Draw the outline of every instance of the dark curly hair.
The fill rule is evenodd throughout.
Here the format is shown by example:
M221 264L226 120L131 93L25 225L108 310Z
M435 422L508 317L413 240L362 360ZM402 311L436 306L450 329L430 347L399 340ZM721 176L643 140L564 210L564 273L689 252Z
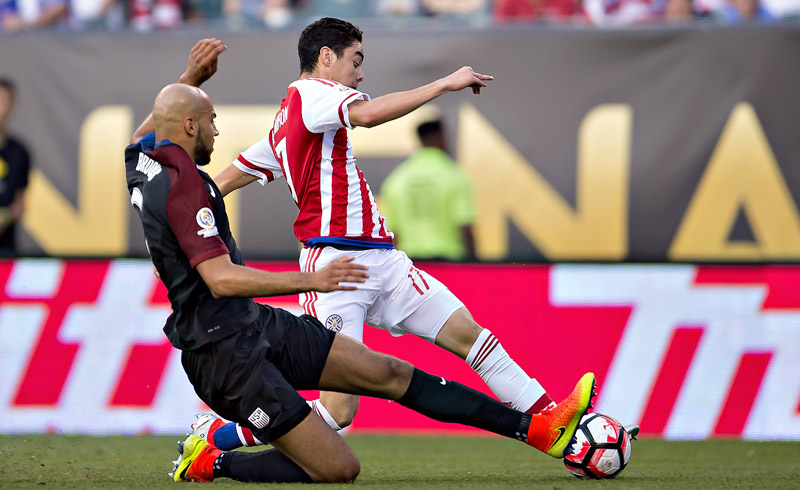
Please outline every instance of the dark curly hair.
M330 48L339 57L343 56L344 50L356 42L362 42L362 31L356 26L351 23L337 18L326 17L318 20L309 25L303 30L298 43L298 52L302 73L309 73L314 71L317 65L318 57L321 49L326 46Z

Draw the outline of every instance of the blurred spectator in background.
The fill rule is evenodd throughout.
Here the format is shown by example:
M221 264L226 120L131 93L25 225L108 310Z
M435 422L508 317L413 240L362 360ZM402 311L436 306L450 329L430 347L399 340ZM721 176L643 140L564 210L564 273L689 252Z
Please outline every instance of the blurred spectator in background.
M70 12L69 19L69 27L76 30L96 30L100 29L119 30L123 28L125 24L125 15L123 2L128 0L71 0L69 7Z
M184 14L190 7L184 4L183 0L129 0L129 27L133 30L143 32L150 31L154 29L162 30L169 29L174 29L180 27L184 24Z
M13 33L30 29L49 28L65 26L69 10L68 0L4 0L0 16L2 20L2 31Z
M717 17L721 22L729 24L754 22L769 23L777 21L776 17L763 6L760 0L728 0L717 13Z
M782 21L800 21L800 0L762 0L762 5L777 18Z
M236 30L250 28L259 28L280 29L289 25L294 19L297 12L305 6L301 0L224 0L222 9L225 17L227 26Z
M588 18L583 9L582 0L495 0L493 10L493 17L497 23L531 23L564 24L572 23L583 24L588 23Z
M446 21L461 22L476 24L486 24L490 17L493 0L371 0L370 10L372 14L382 17L424 17L442 19Z
M486 0L420 0L422 13L429 15L469 15L488 11L490 1Z
M441 120L423 122L416 130L422 146L411 157L401 164L386 178L381 188L381 205L387 220L387 225L393 230L398 247L413 259L432 259L461 260L474 258L474 240L472 230L475 214L470 182L447 153L446 137Z
M693 21L696 17L696 13L693 4L693 0L666 0L666 2L663 17L663 21L667 23L685 23Z
M375 13L380 16L407 17L421 14L420 13L420 0L374 0L374 5Z
M8 134L7 129L7 123L13 107L15 98L15 85L10 79L0 78L0 256L8 257L17 255L16 246L16 224L22 216L24 209L24 194L27 186L30 167L30 159L28 150L23 143Z
M261 10L261 17L264 23L268 28L275 29L282 28L290 24L294 17L295 12L303 6L299 0L265 0L263 8Z
M660 0L584 0L583 7L592 25L614 27L629 25L652 23L658 19L657 13L660 9Z
M227 17L224 6L228 0L185 0L182 9L185 23L201 27L212 26L225 22ZM234 19L233 13L229 18Z

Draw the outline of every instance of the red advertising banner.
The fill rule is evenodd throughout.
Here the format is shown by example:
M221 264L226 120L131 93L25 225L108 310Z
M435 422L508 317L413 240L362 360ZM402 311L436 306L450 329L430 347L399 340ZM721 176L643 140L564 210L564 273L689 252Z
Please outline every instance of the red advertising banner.
M448 285L464 302L481 325L493 331L513 358L557 399L567 394L582 372L595 371L599 384L596 411L610 414L625 423L640 423L644 434L673 439L721 437L800 440L800 301L795 286L800 280L800 266L599 265L477 265L417 264ZM204 409L182 372L178 352L169 345L161 329L169 310L165 289L153 275L150 262L139 260L85 261L47 259L0 262L0 410L0 433L55 432L97 434L184 433L196 412ZM426 370L486 392L480 378L459 358L415 337L393 337L384 331L366 328L364 341L373 349L398 356ZM464 427L438 423L391 402L364 398L351 431L461 431ZM299 312L296 296L270 299L270 304ZM292 262L250 264L276 271L297 269Z

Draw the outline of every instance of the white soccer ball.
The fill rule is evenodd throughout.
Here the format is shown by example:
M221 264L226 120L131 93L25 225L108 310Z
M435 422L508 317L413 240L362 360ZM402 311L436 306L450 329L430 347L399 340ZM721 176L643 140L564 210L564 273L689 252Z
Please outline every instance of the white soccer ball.
M571 447L572 453L566 456L563 461L567 469L578 478L584 478L599 479L616 477L625 468L629 461L631 453L631 437L622 425L612 417L597 413L590 413L582 417L575 435L576 440Z

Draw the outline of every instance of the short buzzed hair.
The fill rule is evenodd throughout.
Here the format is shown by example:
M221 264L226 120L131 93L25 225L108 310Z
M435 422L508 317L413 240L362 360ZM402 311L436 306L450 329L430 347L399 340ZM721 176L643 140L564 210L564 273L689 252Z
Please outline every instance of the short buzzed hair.
M336 18L324 17L307 26L303 31L298 41L298 53L300 60L301 73L310 73L314 71L317 65L318 57L321 49L326 46L333 50L337 57L341 57L346 49L355 42L362 42L363 32L356 26L349 22Z
M421 123L417 128L417 134L421 142L428 140L431 136L440 135L443 131L443 126L441 120L437 119Z

